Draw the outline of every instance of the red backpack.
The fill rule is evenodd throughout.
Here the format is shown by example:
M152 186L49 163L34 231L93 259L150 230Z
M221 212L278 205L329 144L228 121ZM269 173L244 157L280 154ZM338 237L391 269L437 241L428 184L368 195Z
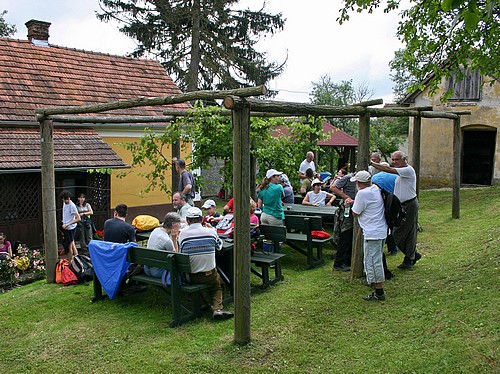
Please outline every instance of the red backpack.
M60 259L56 265L56 278L55 276L56 283L64 284L65 286L79 284L78 278L70 268L67 259Z

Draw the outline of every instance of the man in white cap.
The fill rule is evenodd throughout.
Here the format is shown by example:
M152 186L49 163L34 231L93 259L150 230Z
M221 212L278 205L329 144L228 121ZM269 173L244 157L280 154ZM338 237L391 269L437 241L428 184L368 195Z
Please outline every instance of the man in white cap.
M358 190L352 208L353 215L358 217L359 224L363 231L364 239L364 268L366 275L367 283L374 285L375 291L362 298L368 301L376 301L385 300L385 296L383 286L385 279L383 263L383 248L388 228L385 218L384 209L384 204L380 190L377 186L371 183L371 176L369 172L363 170L356 173L350 180L356 183Z
M222 216L217 212L216 208L216 204L214 200L210 199L207 199L202 206L202 209L204 209L206 214L204 219L204 223L207 224L211 225L212 227L216 227L218 222L222 219Z
M179 248L180 252L190 254L190 261L192 273L188 274L191 283L207 284L211 286L212 309L213 319L225 319L233 317L233 313L223 309L222 299L223 295L222 290L222 281L217 271L216 264L215 251L222 249L222 242L214 229L202 226L203 216L202 211L196 207L190 207L187 212L186 218L188 226L179 233Z

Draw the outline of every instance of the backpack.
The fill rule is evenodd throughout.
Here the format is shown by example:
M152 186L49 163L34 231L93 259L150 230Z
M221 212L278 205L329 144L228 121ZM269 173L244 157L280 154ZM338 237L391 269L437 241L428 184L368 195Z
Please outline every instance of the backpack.
M399 227L405 219L406 214L400 201L399 198L392 193L385 190L381 188L381 193L384 205L384 212L386 221L390 229L395 227Z
M70 269L68 261L65 259L60 259L56 265L56 283L59 283L65 285L65 286L78 284L79 283L78 279L73 271Z
M160 224L159 220L155 217L148 215L138 215L133 219L132 224L137 230L142 231L149 231L160 226Z
M88 256L82 255L77 255L73 257L69 266L80 282L90 282L93 278L93 268L91 260Z

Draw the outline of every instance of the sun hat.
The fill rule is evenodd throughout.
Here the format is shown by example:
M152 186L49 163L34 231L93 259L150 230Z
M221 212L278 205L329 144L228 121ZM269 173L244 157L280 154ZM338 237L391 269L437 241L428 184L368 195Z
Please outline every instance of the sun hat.
M317 178L315 179L311 182L312 187L313 186L317 184L322 184L323 182Z
M358 182L365 183L370 181L371 180L371 176L369 172L364 170L360 170L362 171L359 171L352 177L350 179L351 182Z
M201 210L199 208L195 207L192 207L188 209L186 213L186 218L198 218L203 216L203 214Z
M211 199L207 199L209 200L206 200L202 206L203 209L208 209L213 206L215 207L216 205L215 201Z
M266 178L269 179L275 175L280 175L284 173L278 171L274 169L269 169L266 173Z

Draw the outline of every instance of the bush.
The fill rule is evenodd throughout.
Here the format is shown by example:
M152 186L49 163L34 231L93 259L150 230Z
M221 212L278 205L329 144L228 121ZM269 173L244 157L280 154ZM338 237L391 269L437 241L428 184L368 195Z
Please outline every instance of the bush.
M45 277L45 260L43 254L37 249L33 250L24 245L20 245L17 250L17 254L12 257L8 256L4 259L0 260L0 284L6 286L12 287L23 282L26 279L35 280L40 279Z

